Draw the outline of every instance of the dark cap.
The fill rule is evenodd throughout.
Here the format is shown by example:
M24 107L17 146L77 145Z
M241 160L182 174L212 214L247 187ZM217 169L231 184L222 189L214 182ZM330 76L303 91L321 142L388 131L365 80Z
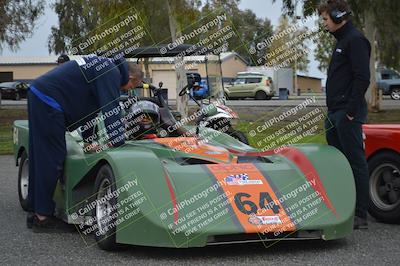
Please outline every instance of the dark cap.
M70 61L70 57L69 59L68 55L64 54L62 54L58 57L57 62L59 64L69 61Z

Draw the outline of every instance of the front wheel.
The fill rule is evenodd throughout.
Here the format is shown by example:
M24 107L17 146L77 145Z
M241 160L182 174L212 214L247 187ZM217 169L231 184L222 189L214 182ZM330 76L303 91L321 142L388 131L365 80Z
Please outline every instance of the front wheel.
M267 99L267 94L263 91L257 91L255 95L255 99L258 100L263 100Z
M393 100L400 100L400 88L394 88L391 90L391 94L390 95Z
M370 176L369 183L370 198L369 213L379 221L390 223L400 223L400 155L393 152L383 152L376 155L370 159L368 163Z
M18 189L19 201L21 206L23 210L28 211L28 197L29 177L29 161L28 156L26 151L24 151L21 156L20 165L19 163L18 180Z
M116 206L117 200L113 193L116 190L115 185L115 180L114 175L110 166L108 165L102 165L97 174L95 185L96 205L93 211L93 215L95 218L96 223L95 238L98 245L101 249L106 250L112 250L116 248Z

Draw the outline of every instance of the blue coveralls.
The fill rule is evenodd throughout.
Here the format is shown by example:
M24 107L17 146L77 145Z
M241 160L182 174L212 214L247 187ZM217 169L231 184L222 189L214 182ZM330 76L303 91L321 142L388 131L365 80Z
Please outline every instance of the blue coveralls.
M114 110L118 110L121 85L125 85L128 81L128 69L125 59L119 62L118 66L108 59L92 56L70 61L63 64L36 79L32 84L28 94L29 138L29 185L28 192L29 210L42 215L50 216L54 214L55 203L53 201L53 194L58 180L62 174L66 151L65 134L67 130L72 131L85 125L94 118L100 110L104 113ZM115 130L108 126L121 119L120 112L115 112L104 120L108 134ZM108 140L113 142L113 146L119 146L124 143L123 130L118 130L119 134L113 136ZM91 134L93 130L86 130L82 132L84 138Z

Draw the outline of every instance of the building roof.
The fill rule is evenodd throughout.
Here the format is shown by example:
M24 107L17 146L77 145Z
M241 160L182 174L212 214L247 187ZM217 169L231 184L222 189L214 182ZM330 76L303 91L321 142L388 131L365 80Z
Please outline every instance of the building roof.
M47 56L0 56L0 65L36 65L53 64L57 64L57 60L58 56L56 55L49 55ZM235 52L226 52L221 54L221 62L226 61L232 57L236 56L246 64L248 63L243 59L240 55ZM172 58L168 57L156 57L150 59L150 62L157 63L173 63ZM205 56L193 56L185 57L185 61L190 62L204 62ZM73 60L80 56L70 56L70 59Z
M53 56L49 55L51 56L1 56L0 59L0 65L17 65L24 64L22 65L29 64L56 64L58 56Z
M297 77L299 77L311 79L322 80L322 78L307 76L308 75L303 75L297 74Z

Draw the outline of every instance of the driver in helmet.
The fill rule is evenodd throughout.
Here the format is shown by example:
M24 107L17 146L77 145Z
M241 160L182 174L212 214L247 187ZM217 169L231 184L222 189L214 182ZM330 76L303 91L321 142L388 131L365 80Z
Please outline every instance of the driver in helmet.
M160 123L160 117L159 106L150 101L144 100L137 102L130 107L125 124L126 131L125 134L126 139L150 139L157 138L157 135Z

